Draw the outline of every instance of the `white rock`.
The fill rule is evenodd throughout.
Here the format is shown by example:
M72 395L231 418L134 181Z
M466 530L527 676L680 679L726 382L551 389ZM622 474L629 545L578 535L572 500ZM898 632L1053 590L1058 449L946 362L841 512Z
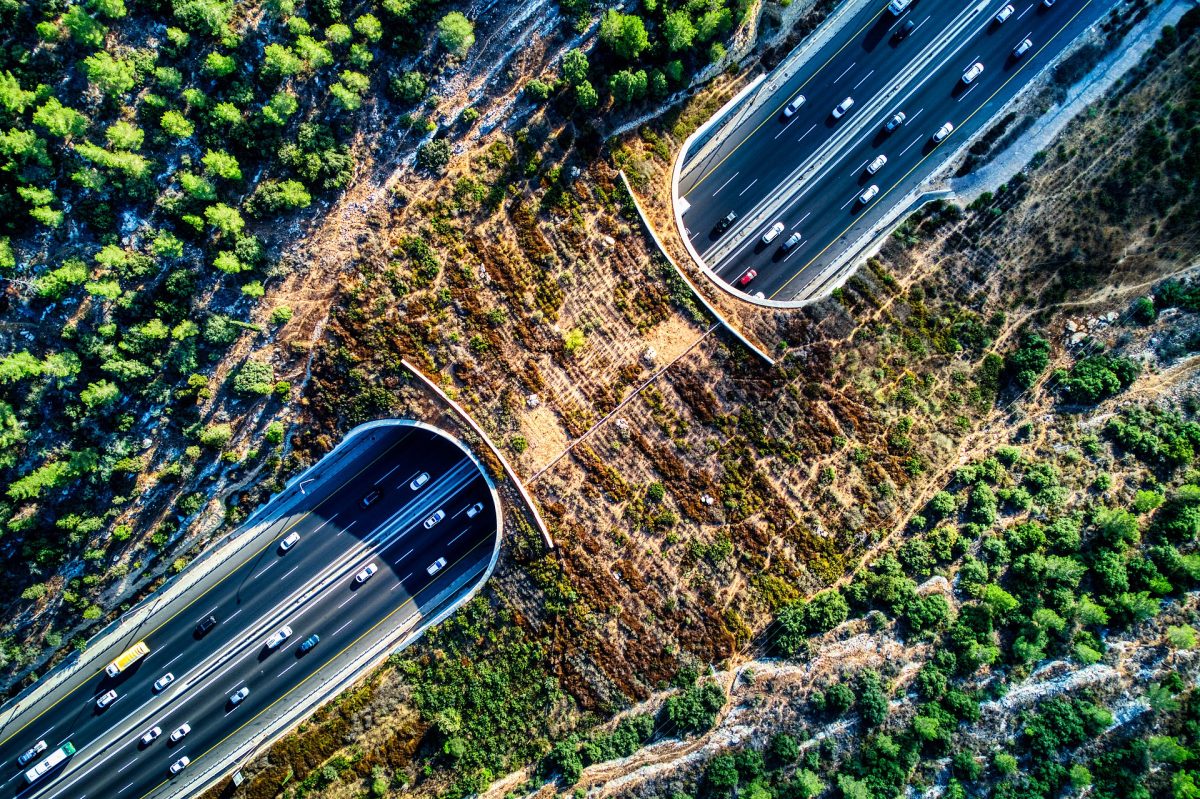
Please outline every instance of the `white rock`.
M530 409L535 409L540 406L541 402L539 395L535 393L530 393L526 399L527 407Z

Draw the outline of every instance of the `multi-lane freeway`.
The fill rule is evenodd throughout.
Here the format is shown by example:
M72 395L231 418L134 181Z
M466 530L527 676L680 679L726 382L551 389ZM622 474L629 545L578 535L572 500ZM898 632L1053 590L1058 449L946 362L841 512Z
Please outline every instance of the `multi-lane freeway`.
M943 163L960 143L986 125L993 114L1078 35L1115 4L1115 0L1009 0L918 0L896 15L881 1L867 4L792 74L771 76L712 141L683 154L676 201L691 248L721 281L746 295L782 301L804 298L824 271ZM837 119L833 110L848 96L855 103ZM784 115L785 107L802 94L804 102L794 114ZM983 71L967 84L963 74L977 63ZM905 119L891 132L884 125L900 111ZM948 122L954 129L938 143L935 133ZM737 217L722 233L720 221L732 211ZM783 227L769 244L762 239L778 223ZM873 175L867 168L882 155L887 159ZM996 17L1010 2L1013 7L1002 22ZM1030 47L1018 54L1013 51L1027 39ZM783 247L797 233L795 246Z
M253 731L283 705L315 691L372 638L403 626L404 622L445 603L447 590L465 595L486 573L496 542L499 509L481 467L451 438L425 427L381 426L332 473L308 484L303 501L278 518L267 517L266 527L238 560L198 584L165 613L128 632L115 651L144 640L151 653L113 679L99 662L28 710L5 720L0 736L0 797L130 798L172 793L172 784L218 761L224 746ZM68 741L77 750L63 765L28 786L24 771ZM48 748L25 766L17 765L18 756L41 740ZM268 649L266 639L286 626L292 633L279 646ZM96 699L113 689L117 699L101 710ZM174 743L170 734L187 724L191 731ZM188 764L174 777L168 769L186 756ZM217 623L205 633L197 625L210 615ZM320 641L302 653L300 644L315 634ZM154 684L169 673L175 679L159 691ZM146 744L141 737L155 727L162 733ZM378 567L368 578L357 579L369 563ZM230 698L245 687L249 692L236 705ZM283 543L298 534L298 540L285 550Z

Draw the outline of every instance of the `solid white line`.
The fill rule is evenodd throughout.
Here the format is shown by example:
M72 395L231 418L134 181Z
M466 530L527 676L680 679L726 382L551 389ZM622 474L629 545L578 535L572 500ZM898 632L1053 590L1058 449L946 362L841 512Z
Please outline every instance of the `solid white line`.
M778 132L774 138L777 140L788 128L798 120L798 116L793 116L793 118Z
M801 141L804 137L808 135L817 125L815 123L807 130L797 140L797 142Z
M867 73L859 82L855 84L852 90L857 90L860 85L872 75L875 70L873 69Z
M280 578L281 581L285 579L289 576L299 568L298 564L286 573Z
M373 483L373 485L377 485L380 483L399 468L400 464L398 464L395 466Z
M856 62L853 62L850 66L845 69L833 82L833 83L837 83L843 77L852 69L856 66Z
M960 102L976 88L980 84L976 83L969 89L960 96L957 101Z
M714 197L734 179L741 171L735 172L733 176L732 176L715 191L712 196Z
M1019 20L1035 7L1032 4L1020 13L1016 19Z
M755 178L747 187L740 192L738 196L741 197L757 182L758 178Z
M350 601L356 596L356 593L352 593L349 597L337 606L338 610Z
M899 156L903 156L907 151L920 142L925 139L922 137L915 140L909 145L900 152Z
M344 629L351 624L354 620L349 620L336 630L334 632L331 636L336 634Z

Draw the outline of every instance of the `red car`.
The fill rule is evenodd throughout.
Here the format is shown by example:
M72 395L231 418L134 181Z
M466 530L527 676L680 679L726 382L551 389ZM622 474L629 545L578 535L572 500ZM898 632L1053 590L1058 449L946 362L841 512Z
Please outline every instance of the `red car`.
M749 284L757 275L756 270L750 269L739 279L738 284L743 287Z

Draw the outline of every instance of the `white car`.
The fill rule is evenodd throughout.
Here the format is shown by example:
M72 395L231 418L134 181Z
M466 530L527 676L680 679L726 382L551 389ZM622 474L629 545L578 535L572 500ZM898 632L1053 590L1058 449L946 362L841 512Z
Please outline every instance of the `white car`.
M286 625L281 628L268 639L266 643L267 648L271 650L276 648L292 634L292 629Z
M161 727L156 725L145 732L140 739L142 745L148 745L158 738L161 735L162 731Z
M880 154L867 165L866 170L867 174L875 175L887 162L887 158L886 155Z
M466 513L468 518L473 518L481 512L482 512L484 508L484 504L480 502L476 503L469 508Z
M161 691L171 684L175 678L173 673L168 672L154 682L153 687L155 692Z
M183 756L178 760L173 763L170 767L170 771L172 775L176 775L189 765L191 759L187 756Z
M835 119L839 119L847 113L850 108L854 106L854 99L848 96L840 103L836 106L832 112L832 117Z
M421 488L430 478L429 472L423 472L410 482L410 489L415 491Z
M283 553L289 550L300 540L300 535L298 532L294 532L284 538L280 545L280 549Z
M1051 8L1054 4L1055 0L1042 0L1042 5L1046 8Z
M115 690L109 690L98 698L96 704L98 708L103 709L107 707L115 701L118 695Z
M39 754L47 749L47 743L42 739L32 747L19 756L17 761L19 765L23 766Z
M1012 54L1013 57L1019 59L1032 48L1032 42L1030 38L1025 38L1013 49Z
M373 561L365 567L356 575L355 580L359 584L363 583L379 570L377 566Z
M934 133L932 139L936 143L940 143L946 139L954 129L952 123L947 122Z
M189 723L185 723L171 733L170 740L173 743L177 742L190 733L191 728Z
M427 573L432 576L446 566L447 562L445 558L439 558L427 567Z
M238 705L247 697L250 691L248 687L244 686L230 696L229 700L231 705Z
M1003 24L1015 11L1013 4L1007 4L995 15L994 20L996 24Z
M902 14L911 4L912 0L893 0L888 4L888 9L893 15L898 16Z
M776 222L766 233L762 238L762 242L765 244L769 244L784 230L784 226L783 222Z
M977 61L966 70L962 76L962 80L963 84L968 85L972 83L984 70L984 65L980 62Z
M803 106L806 101L805 95L801 94L795 97L783 110L783 117L786 119L791 117Z
M425 529L430 529L442 521L445 517L445 510L440 509L425 520L424 525Z
M864 205L870 202L879 192L879 188L877 184L872 184L858 198L859 202Z

